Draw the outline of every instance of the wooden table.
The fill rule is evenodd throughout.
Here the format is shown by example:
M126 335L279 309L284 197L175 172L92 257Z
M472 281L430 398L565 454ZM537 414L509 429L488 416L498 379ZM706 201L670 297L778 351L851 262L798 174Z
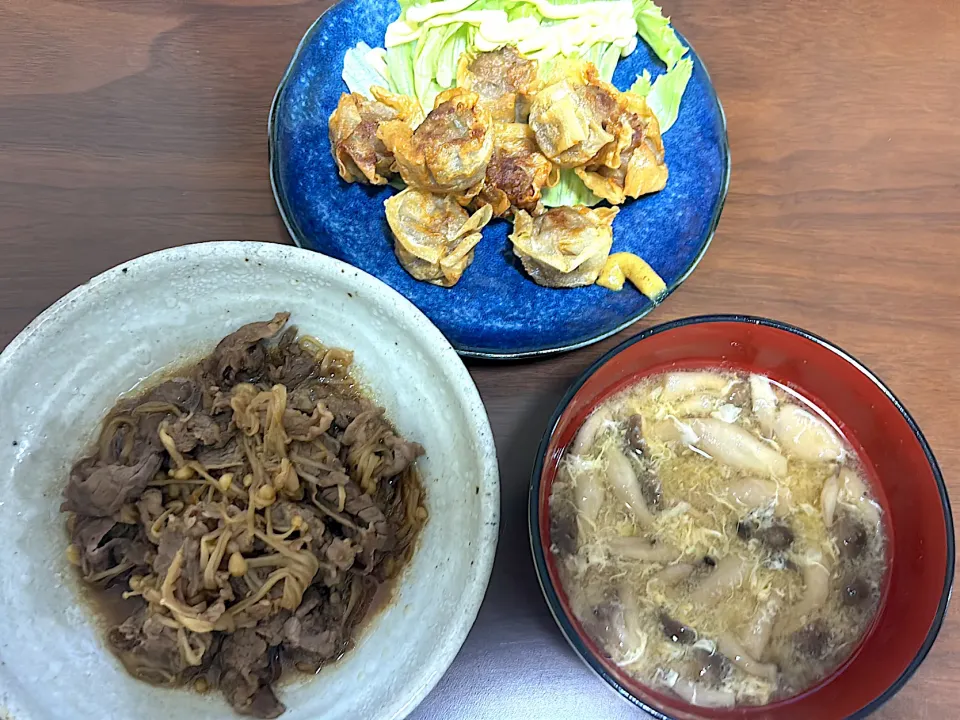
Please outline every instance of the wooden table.
M599 345L546 361L470 366L491 417L500 455L503 517L499 551L486 602L458 660L413 717L461 719L604 719L638 716L583 667L567 647L542 601L531 563L524 511L529 473L540 432L568 384L599 355L646 325L688 315L741 311L784 320L828 337L859 357L889 383L923 427L956 498L960 485L960 189L960 3L950 0L904 3L897 0L674 0L666 7L708 65L728 115L733 159L731 191L715 242L698 270L649 320ZM0 5L0 347L48 305L81 282L115 264L161 247L229 238L289 242L274 206L267 175L265 116L276 85L301 35L328 3L314 0L1 0ZM878 717L922 719L955 717L960 695L960 621L953 611L925 665Z

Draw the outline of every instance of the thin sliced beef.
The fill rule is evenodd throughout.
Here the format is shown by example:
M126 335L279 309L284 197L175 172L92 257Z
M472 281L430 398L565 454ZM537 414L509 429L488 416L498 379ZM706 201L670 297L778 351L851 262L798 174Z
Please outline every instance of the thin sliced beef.
M392 434L384 438L383 443L387 450L381 454L382 462L376 473L381 478L391 478L403 472L419 457L425 454L425 449L419 443L406 441Z
M137 439L146 452L162 452L164 449L159 436L159 430L162 425L168 427L178 421L179 417L171 412L154 412L138 415Z
M284 427L290 439L305 442L310 442L327 432L333 424L333 414L326 409L321 402L317 404L312 413L308 414L298 410L288 408L284 411L283 420Z
M271 362L267 375L272 383L285 385L289 390L293 390L308 380L316 378L319 373L319 365L316 359L296 343L297 327L291 327L286 330L278 343L276 355L276 362Z
M275 647L281 645L285 639L285 635L284 628L287 621L293 614L287 610L280 610L279 612L267 618L256 625L253 629L266 643L270 647Z
M184 563L179 581L179 585L183 595L193 605L193 599L197 597L203 588L203 572L204 568L200 566L199 550L200 544L197 537L187 537L184 541ZM196 530L196 526L191 529Z
M303 463L305 468L313 468L320 464L324 470L337 470L341 472L346 471L338 456L342 447L340 443L329 435L325 434L318 437L319 442L305 443L296 440L291 443L289 450L290 457L294 462Z
M188 453L198 446L209 446L216 447L221 445L221 427L212 417L202 412L177 420L168 427L168 431L178 451L182 453Z
M101 544L107 534L117 523L112 518L100 518L81 516L77 516L73 526L71 537L72 542L77 548L82 558L86 558L94 554Z
M133 676L156 685L171 686L181 683L183 674L203 670L215 653L218 638L213 634L186 633L192 646L203 651L201 667L197 668L186 665L179 650L176 631L164 625L157 616L148 614L144 604L140 610L130 616L124 623L110 631L108 638L112 647L127 669Z
M377 408L372 402L363 397L354 397L341 393L335 393L332 388L319 384L318 388L328 389L328 394L319 393L327 408L334 416L334 422L341 429L345 428L362 413Z
M354 481L349 481L343 486L345 491L344 512L359 519L366 525L376 527L377 531L385 535L387 531L386 519L381 509L377 506L369 495L362 493ZM323 489L321 496L328 505L338 506L340 494L337 486Z
M157 576L161 578L165 577L170 566L177 552L183 545L186 538L181 530L173 528L168 528L161 532L156 556L153 563L153 569Z
M327 560L334 564L339 570L348 570L353 564L356 556L360 549L356 546L348 539L338 538L332 540L326 548L325 555Z
M107 517L116 514L124 504L137 501L162 464L159 454L145 455L135 466L111 465L96 468L88 474L77 468L72 472L65 491L65 500L61 506L61 511L70 511L94 517Z
M126 573L136 568L143 568L147 566L149 556L153 555L150 546L139 539L137 526L118 523L110 518L98 518L79 516L75 522L71 539L78 551L81 571L88 582L109 582L121 577L126 577ZM107 572L107 577L97 577ZM119 573L108 573L113 570Z
M342 595L335 590L324 589L314 586L305 593L302 603L292 617L287 620L284 626L284 649L294 662L310 669L319 668L323 663L337 658L345 648L346 644L342 636L342 622L346 613L346 606Z
M378 582L368 576L348 575L348 580L337 587L331 588L312 587L306 593L300 607L286 623L284 627L286 638L283 647L286 653L301 670L315 671L325 664L338 658L350 647L350 634L352 626L367 612L378 587Z
M162 492L156 488L152 488L145 491L137 502L136 506L140 517L141 523L145 528L149 528L160 516L164 512Z
M279 664L276 652L271 652L265 639L252 629L243 629L228 635L224 638L219 655L221 667L219 686L228 702L238 713L263 718L277 718L286 708L276 697L270 685L279 675Z
M383 408L375 408L359 413L345 429L341 440L344 445L364 445L376 441L384 432L388 432L390 429L383 416Z
M178 408L185 414L192 413L199 408L202 398L202 389L194 380L187 378L174 378L159 385L147 393L140 404L149 403L164 403L172 405Z
M314 538L321 538L325 531L325 524L322 516L314 507L281 500L272 507L273 528L277 532L285 532L291 528L295 517L299 517L301 526L304 530L302 534L309 532Z
M115 413L105 421L98 445L98 459L101 464L129 464L134 463L141 457L142 452L134 453L137 436L136 419L129 418L132 423L123 421L130 417L126 412L121 413Z
M219 387L228 388L237 383L257 378L261 375L266 357L266 351L261 341L272 338L278 334L289 318L289 313L283 312L276 314L272 320L264 322L256 322L245 325L223 339L217 346L213 353L204 363L205 372L211 376Z
M235 438L231 438L222 448L200 448L195 454L196 460L209 470L226 469L242 465L245 460L245 454Z
M375 564L375 556L377 552L393 549L394 541L392 530L383 513L370 496L361 492L359 487L351 481L344 486L345 497L344 508L345 513L356 518L361 529L356 541L362 551L357 555L368 572ZM320 496L328 507L338 508L340 493L337 487L322 489Z
M346 428L341 439L343 445L350 447L349 456L359 456L367 450L374 452L380 459L372 474L373 480L388 479L397 475L405 470L420 456L424 454L424 448L418 443L405 441L396 435L391 425L384 417L382 407L361 412Z

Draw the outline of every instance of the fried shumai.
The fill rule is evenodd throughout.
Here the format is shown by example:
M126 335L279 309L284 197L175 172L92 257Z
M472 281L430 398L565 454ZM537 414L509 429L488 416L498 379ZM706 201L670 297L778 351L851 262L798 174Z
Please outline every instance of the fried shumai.
M519 209L533 212L538 209L542 188L555 186L559 179L559 170L539 150L532 130L525 123L507 123L495 125L495 137L493 154L486 170L483 187L472 203L473 207L490 206L495 217L511 214Z
M525 58L512 46L505 46L497 50L480 53L475 56L465 53L459 59L457 73L457 86L476 92L480 97L481 105L487 108L495 122L510 123L526 122L532 98L539 88L538 71L540 66L536 60Z
M567 288L594 284L612 248L612 223L618 212L617 208L564 207L553 208L535 217L523 211L518 212L514 220L514 230L510 237L514 251L533 280L542 286Z
M402 95L395 95L378 86L370 89L376 100L371 100L357 93L342 94L337 107L329 118L328 129L332 153L336 161L340 175L345 181L379 185L385 184L397 173L393 169L394 159L392 154L377 136L378 127L385 122L396 122L415 126L422 118L422 112L416 100Z
M457 62L456 87L440 92L426 116L417 100L372 87L373 101L359 94L343 95L330 120L329 134L340 174L346 181L381 185L402 180L407 188L384 203L398 261L413 278L446 287L454 286L471 263L483 229L494 216L513 220L512 248L530 277L541 286L563 288L595 284L612 249L612 224L618 208L592 208L582 205L545 208L544 190L572 180L546 196L546 204L582 202L580 181L599 198L617 207L629 199L664 189L668 176L659 121L643 96L621 91L601 78L595 64L575 57L556 59L545 68L510 45L488 52L464 51ZM600 282L611 288L629 277L642 289L649 285L641 265L620 252L621 265L611 264Z
M619 151L619 161L617 165L597 163L574 169L586 186L598 196L615 205L622 204L626 198L634 198L663 189L667 181L668 173L664 158L664 148L658 120L643 97L628 92L621 94L622 113L618 135L620 139L616 146Z
M437 96L434 108L414 131L407 122L391 121L380 125L377 136L394 157L395 166L407 186L420 190L437 193L450 193L466 198L476 195L480 190L493 149L494 139L490 114L480 103L478 93L454 87Z
M529 122L535 133L538 144L545 156L561 168L572 168L592 163L618 165L620 152L617 135L620 124L621 112L620 93L616 88L600 79L593 64L577 60L570 60L560 63L555 67L546 86L536 94L531 106Z
M450 195L441 195L408 188L385 201L386 217L395 239L395 252L401 264L415 279L446 287L456 284L464 271L473 262L474 248L481 238L481 230L492 217L491 207L484 206L471 215Z

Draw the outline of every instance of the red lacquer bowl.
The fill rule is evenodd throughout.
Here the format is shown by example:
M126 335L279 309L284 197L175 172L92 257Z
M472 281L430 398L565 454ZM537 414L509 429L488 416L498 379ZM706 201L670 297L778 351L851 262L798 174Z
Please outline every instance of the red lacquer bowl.
M821 720L866 716L895 694L913 674L928 653L942 624L952 588L955 552L952 520L946 488L934 457L915 421L884 384L858 361L826 341L796 328L769 320L739 316L710 316L685 319L651 328L620 345L587 370L562 401L541 443L532 481L529 508L531 543L539 579L549 606L564 635L581 658L623 697L658 718L767 718L779 720ZM859 647L840 668L820 684L798 696L769 705L722 710L696 708L671 695L638 684L605 658L574 617L559 581L551 544L547 503L559 460L582 422L601 401L642 377L667 370L718 367L761 373L798 391L828 413L860 453L884 508L890 542L890 563L876 620Z

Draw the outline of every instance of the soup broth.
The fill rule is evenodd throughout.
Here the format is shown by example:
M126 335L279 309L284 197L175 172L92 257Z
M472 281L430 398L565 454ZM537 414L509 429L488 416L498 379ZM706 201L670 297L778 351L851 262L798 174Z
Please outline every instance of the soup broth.
M603 403L584 423L562 460L550 496L551 550L557 557L560 579L575 617L609 659L642 684L671 691L691 704L712 707L764 704L796 694L818 683L850 655L867 630L878 608L886 563L886 540L881 507L851 446L817 409L788 389L762 376L721 371L669 373L646 378Z

